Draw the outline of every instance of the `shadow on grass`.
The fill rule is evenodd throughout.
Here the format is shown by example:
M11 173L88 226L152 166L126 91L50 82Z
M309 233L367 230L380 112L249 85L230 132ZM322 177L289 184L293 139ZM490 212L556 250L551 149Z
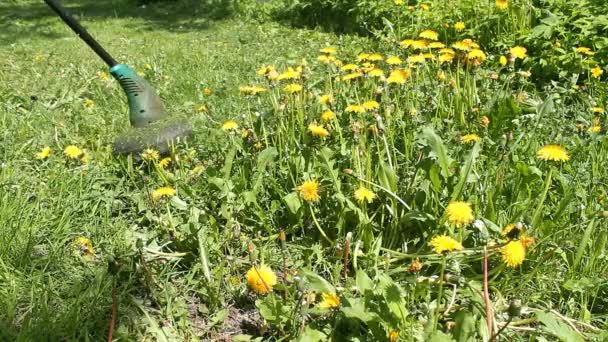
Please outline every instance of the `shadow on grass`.
M68 0L60 2L77 20L85 22L91 20L101 20L113 18L125 18L142 19L126 25L137 29L150 30L162 30L178 32L186 32L207 29L212 21L226 18L233 13L232 0L178 0L158 2L154 1L146 3L136 0ZM52 39L62 38L65 34L56 31L57 23L62 22L43 1L23 0L9 0L0 2L0 42L11 44L23 39L43 38Z

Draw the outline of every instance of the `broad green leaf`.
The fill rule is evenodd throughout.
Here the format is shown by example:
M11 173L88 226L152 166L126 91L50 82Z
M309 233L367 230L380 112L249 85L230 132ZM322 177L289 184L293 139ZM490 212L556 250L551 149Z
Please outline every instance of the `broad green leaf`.
M422 131L422 135L432 150L441 169L442 175L446 178L448 178L450 174L449 167L452 161L448 154L447 149L444 144L441 138L435 132L432 127L425 127Z
M455 342L455 341L451 336L444 333L438 330L433 332L427 337L426 341L429 342Z
M222 309L219 311L211 317L209 324L208 323L207 328L223 323L226 318L227 318L229 314L229 310L227 309Z
M306 326L304 330L300 336L295 340L298 342L312 342L325 341L327 340L327 336L322 332L315 329L313 329L308 326Z
M377 315L374 313L366 309L363 299L359 298L353 298L348 300L349 306L342 306L340 310L344 313L346 317L351 318L358 319L365 323L368 323L376 319L377 319Z
M359 269L356 273L356 282L358 290L362 293L373 290L373 283L372 281L369 277L363 270Z
M455 325L454 329L452 333L453 337L459 342L472 342L476 341L476 326L477 316L468 311L460 310L455 315Z
M288 209L293 215L298 214L297 213L301 206L301 202L299 197L297 193L293 192L283 197L283 201L284 201Z
M397 191L397 177L394 171L391 166L384 162L380 162L377 175L380 185L381 185L395 194Z
M231 174L233 162L237 151L237 147L235 146L226 154L224 167L222 169L223 178L225 179L229 179Z
M575 271L577 270L577 267L581 260L593 233L595 226L595 221L596 220L592 219L589 224L584 233L582 238L579 243L574 261L572 266L572 270Z
M477 141L473 147L465 165L461 170L459 180L452 193L451 198L452 201L458 200L475 162L479 154L481 141Z
M317 292L318 293L335 293L336 291L334 287L328 282L323 278L314 272L308 270L304 270L299 273L306 281L306 285L309 289Z
M580 335L575 332L566 324L556 318L553 314L545 312L540 311L536 313L538 319L544 326L544 330L559 338L562 342L583 342L584 340Z

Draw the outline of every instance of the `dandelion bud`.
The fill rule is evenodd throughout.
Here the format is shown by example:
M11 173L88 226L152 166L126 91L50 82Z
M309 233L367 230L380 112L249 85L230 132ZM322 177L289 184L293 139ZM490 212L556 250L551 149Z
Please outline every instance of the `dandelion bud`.
M249 242L248 247L248 251L250 262L253 264L255 264L256 259L255 250L255 245L251 242Z
M522 303L523 302L519 299L513 299L510 304L508 308L508 313L511 318L517 317L521 315Z
M281 229L279 233L279 239L281 244L281 248L282 250L286 250L286 236L284 230Z

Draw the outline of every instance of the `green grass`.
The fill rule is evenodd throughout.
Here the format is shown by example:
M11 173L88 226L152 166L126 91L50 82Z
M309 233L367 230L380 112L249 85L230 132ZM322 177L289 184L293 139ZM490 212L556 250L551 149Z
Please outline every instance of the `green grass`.
M608 312L606 205L608 145L604 128L599 135L586 132L596 115L605 126L605 114L593 114L589 108L607 103L603 83L590 78L581 81L583 90L576 92L567 78L551 89L518 74L531 66L520 61L504 69L497 64L500 51L486 51L491 57L479 68L458 65L448 67L429 62L415 69L405 85L390 85L369 76L349 83L335 81L347 73L317 61L319 47L337 46L339 59L350 63L363 50L408 57L396 42L286 27L270 21L257 22L229 15L223 2L192 7L190 2L137 8L127 0L67 2L86 27L116 59L142 72L159 92L169 112L187 115L195 126L195 137L173 153L169 167L110 156L111 142L128 127L126 100L117 82L99 77L107 67L43 5L34 1L12 1L0 5L0 340L103 340L108 331L114 286L119 301L115 338L121 340L219 340L246 334L271 339L292 339L299 335L380 341L395 329L404 341L445 329L453 320L464 327L450 333L481 340L486 322L481 295L481 249L490 247L490 291L498 322L505 323L510 299L521 299L526 310L516 323L537 331L506 330L509 340L601 338ZM509 223L526 223L527 233L536 239L521 267L505 268L496 247L506 242L499 232ZM261 297L248 290L243 276L253 263L269 264L281 279L274 294ZM459 228L449 224L444 210L451 200L464 200L473 204L476 224ZM254 70L271 63L279 70L301 66L304 75L300 80L269 82ZM461 241L466 251L443 256L433 253L428 243L438 234L447 234ZM564 145L572 159L561 164L537 160L537 149L548 143ZM311 304L309 291L314 293L339 291L342 308L328 313ZM308 204L296 190L305 180L317 180L322 188L320 201ZM310 135L307 125L321 122L320 113L331 107L337 119L323 124L330 136L322 139ZM69 160L61 153L71 143L87 151L91 161ZM345 112L345 106L375 99L380 107L362 114ZM73 242L80 235L92 240L95 257L89 258ZM362 185L377 194L371 203L359 203L352 194ZM175 187L178 196L156 201L151 196L161 185ZM239 85L263 85L268 91L256 96L242 96ZM479 143L462 144L459 137L470 132L481 135ZM54 151L48 159L38 161L34 156L46 145ZM235 132L222 131L221 125L230 118L240 125ZM292 82L304 86L304 91L287 94L283 87ZM335 100L329 107L318 102L319 95L331 92ZM420 274L407 270L416 257L424 263ZM288 234L284 250L278 240L280 229ZM484 114L492 120L487 129L478 124ZM417 32L427 27L419 23L405 31ZM350 246L345 277L343 253ZM387 75L391 67L379 62Z
M1 300L0 339L53 340L63 338L100 340L106 335L110 315L112 277L107 274L107 256L130 257L137 238L158 229L140 209L147 175L139 171L129 171L125 164L110 158L108 146L128 125L125 97L115 80L103 81L96 74L108 69L43 3L19 1L0 4L0 11L10 22L2 20L7 29L1 35L0 118L2 133L0 152L1 223L0 248ZM169 111L189 115L197 127L196 139L191 143L205 156L206 142L211 140L207 127L217 126L222 118L242 113L248 105L239 94L238 87L254 78L253 70L266 62L287 63L301 59L300 51L315 52L309 47L339 41L339 37L303 30L293 30L270 23L261 25L237 19L220 20L202 19L192 22L159 21L154 7L139 10L128 2L80 2L74 11L92 35L118 60L146 73L164 100ZM162 303L152 307L141 279L121 278L118 336L126 339L163 333L176 338L192 335L197 321L187 322L190 316L199 317L208 310L193 297L199 286L200 271L176 267L176 259L170 258L157 275ZM64 164L60 153L67 143L89 150L92 162L85 168ZM83 263L73 250L71 241L82 234L93 241L97 256L95 264ZM39 163L32 158L46 144L54 150L50 162ZM82 104L85 99L93 100L96 106L89 110ZM151 312L149 320L132 300ZM205 97L202 90L206 87L213 89L213 95ZM206 105L209 111L200 115L198 107ZM201 330L208 321L198 318ZM144 69L149 63L154 70Z

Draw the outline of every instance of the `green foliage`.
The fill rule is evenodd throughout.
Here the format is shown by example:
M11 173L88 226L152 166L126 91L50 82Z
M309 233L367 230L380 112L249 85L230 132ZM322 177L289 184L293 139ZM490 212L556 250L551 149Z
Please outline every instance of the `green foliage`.
M606 207L608 144L605 133L606 76L588 77L589 68L605 61L603 42L603 18L593 19L606 5L586 0L580 7L564 1L510 1L508 10L497 10L494 1L455 2L304 1L291 3L287 13L306 13L297 19L316 26L334 15L335 30L370 32L375 39L284 27L268 20L283 3L238 2L233 6L241 17L217 22L183 10L166 23L157 16L172 4L153 4L133 11L130 1L108 9L104 1L74 8L92 33L115 55L138 70L157 88L169 110L191 117L196 137L161 157L124 158L111 156L109 145L126 127L126 106L119 85L104 76L102 63L93 63L91 52L37 2L0 3L0 10L12 24L0 37L0 104L0 340L104 340L115 287L119 301L116 339L213 340L385 341L394 338L411 341L489 341L483 287L483 254L488 254L489 299L499 328L508 324L531 329L504 329L501 340L562 340L601 339L608 308ZM419 51L398 46L403 38L416 38L425 29L434 29L446 47L470 37L488 57L478 61L468 55L471 49L455 51L452 62L440 62L436 48ZM277 282L266 295L253 291L244 274L262 264L275 271ZM569 161L539 160L538 150L553 143L567 150ZM430 241L445 234L464 247L437 255ZM452 200L470 203L472 215L457 222L446 209ZM523 260L506 262L505 244L525 242ZM527 47L528 57L499 62L515 44ZM522 299L521 317L508 316L512 298ZM72 159L63 152L69 144L83 152ZM594 56L573 51L578 45L593 48ZM388 81L394 72L403 72L403 82ZM400 65L386 63L389 56L399 56ZM346 110L351 105L363 105L365 112ZM559 38L563 50L547 48ZM244 86L262 87L264 91L254 94ZM453 27L458 20L466 23L463 32ZM507 235L500 232L512 223L514 228ZM321 48L331 46L337 51L320 53ZM40 154L47 145L52 153Z

